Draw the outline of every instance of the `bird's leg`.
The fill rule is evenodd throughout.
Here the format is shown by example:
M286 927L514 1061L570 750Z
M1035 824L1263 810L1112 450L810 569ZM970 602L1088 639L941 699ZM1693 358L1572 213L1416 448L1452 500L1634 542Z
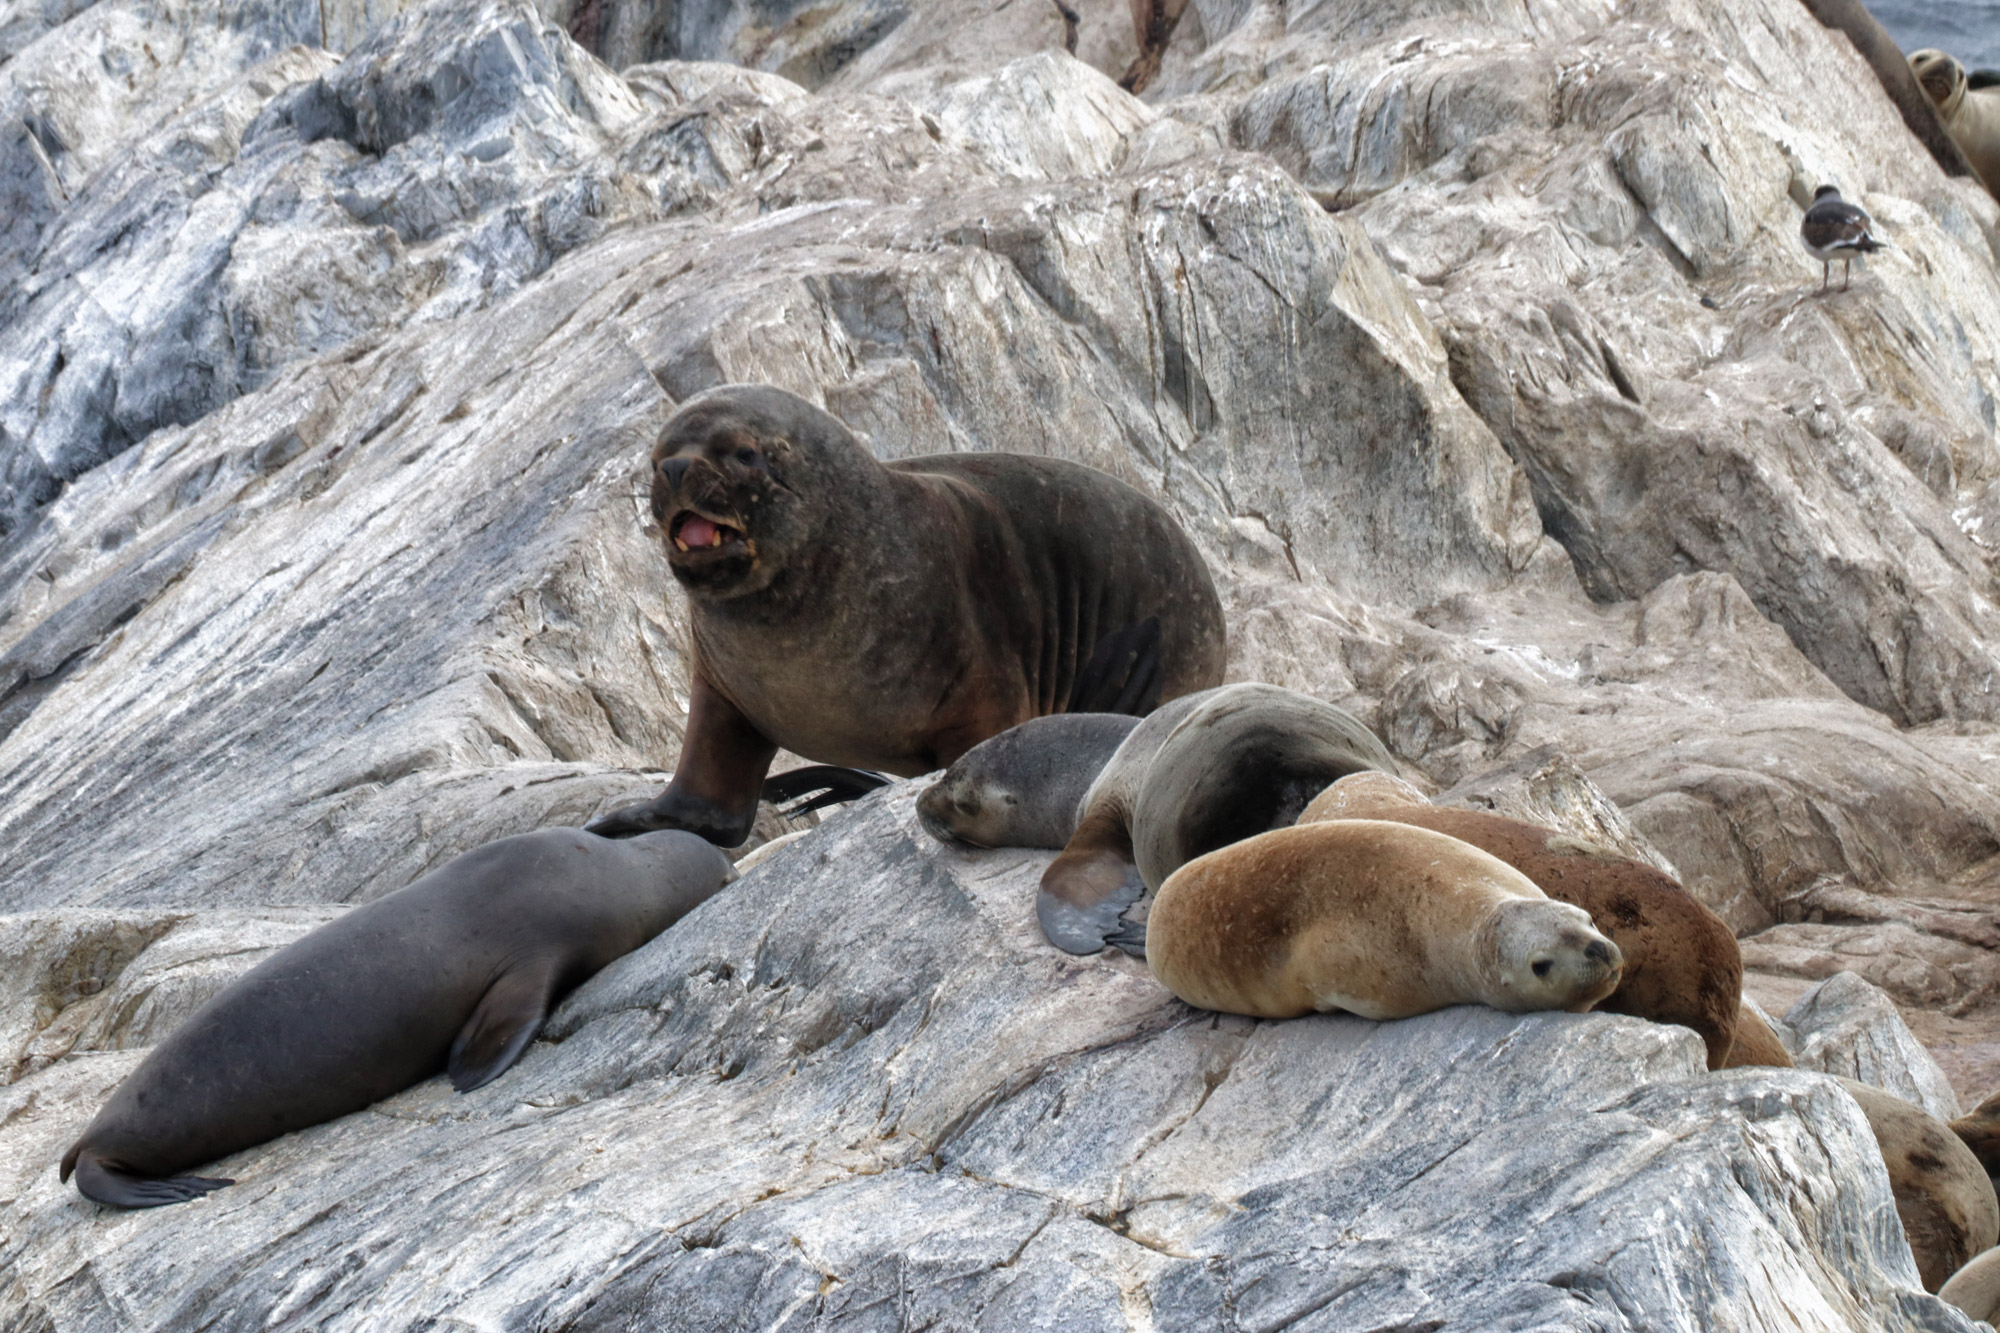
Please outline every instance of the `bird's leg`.
M1848 290L1851 280L1851 259L1843 259L1844 270L1842 291Z
M1823 260L1823 279L1821 293L1825 293L1830 282L1830 260Z

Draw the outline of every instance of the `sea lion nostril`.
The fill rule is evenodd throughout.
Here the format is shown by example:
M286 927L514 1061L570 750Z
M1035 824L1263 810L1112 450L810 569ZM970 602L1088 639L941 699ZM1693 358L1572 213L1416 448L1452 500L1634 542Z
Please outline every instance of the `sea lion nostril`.
M663 460L659 466L659 470L670 486L679 487L692 463L690 458L675 456Z
M1612 958L1612 954L1608 945L1601 941L1593 941L1585 947L1585 955L1590 961L1601 964L1609 964Z

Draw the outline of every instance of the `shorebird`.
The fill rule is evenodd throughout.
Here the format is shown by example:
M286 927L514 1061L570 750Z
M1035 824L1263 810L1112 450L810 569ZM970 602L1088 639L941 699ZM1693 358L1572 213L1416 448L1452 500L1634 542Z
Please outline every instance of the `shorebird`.
M1831 261L1837 258L1843 262L1843 291L1847 289L1854 257L1884 248L1871 234L1872 221L1864 210L1843 200L1835 186L1822 184L1815 193L1813 204L1805 211L1800 230L1801 240L1808 252L1823 263L1822 293L1829 285Z

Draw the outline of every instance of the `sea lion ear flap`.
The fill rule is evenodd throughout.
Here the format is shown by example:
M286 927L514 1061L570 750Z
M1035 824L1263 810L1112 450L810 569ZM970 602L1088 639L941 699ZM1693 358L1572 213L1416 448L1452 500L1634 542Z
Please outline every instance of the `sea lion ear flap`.
M498 1077L520 1057L545 1020L556 979L556 964L552 961L537 961L510 969L490 986L452 1045L445 1070L457 1092L471 1092Z
M1154 616L1102 636L1074 683L1065 712L1118 713L1144 717L1157 706L1162 686L1161 629L1159 617Z

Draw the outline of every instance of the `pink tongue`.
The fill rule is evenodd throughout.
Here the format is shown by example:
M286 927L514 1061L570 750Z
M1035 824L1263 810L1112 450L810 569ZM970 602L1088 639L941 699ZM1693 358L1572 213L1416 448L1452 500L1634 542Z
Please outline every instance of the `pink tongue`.
M701 548L711 546L716 532L716 525L705 518L695 515L688 518L680 527L680 538L691 548Z

